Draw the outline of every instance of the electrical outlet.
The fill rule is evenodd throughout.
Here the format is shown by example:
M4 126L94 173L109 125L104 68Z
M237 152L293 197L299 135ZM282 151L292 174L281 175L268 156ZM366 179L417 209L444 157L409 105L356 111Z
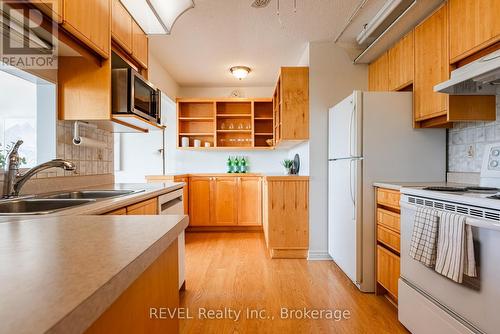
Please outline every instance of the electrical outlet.
M467 150L467 157L470 158L474 158L475 154L475 150L473 145L468 145Z

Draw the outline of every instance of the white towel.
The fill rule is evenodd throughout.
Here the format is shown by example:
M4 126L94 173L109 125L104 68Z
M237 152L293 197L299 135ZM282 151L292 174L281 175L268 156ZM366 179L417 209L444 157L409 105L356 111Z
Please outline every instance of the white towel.
M437 247L438 225L439 220L437 211L435 210L423 207L419 207L415 215L413 231L410 247L410 256L414 259L429 267L433 268L436 263L436 251Z
M477 277L472 230L471 226L466 224L466 217L462 215L446 212L442 212L440 215L436 265L435 271L458 283L462 283L464 274L470 277Z

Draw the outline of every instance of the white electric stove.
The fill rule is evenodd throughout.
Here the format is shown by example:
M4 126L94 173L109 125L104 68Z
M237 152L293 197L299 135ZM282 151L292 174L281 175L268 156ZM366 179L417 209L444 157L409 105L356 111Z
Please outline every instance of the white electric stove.
M401 189L401 276L399 282L399 321L414 334L479 333L499 333L500 317L498 313L498 305L500 298L500 192L500 143L486 147L483 163L480 186L469 188L452 185L448 187L406 188ZM475 251L479 277L474 279L468 278L461 285L450 280L414 260L409 256L409 252L415 214L418 207L427 207L442 211L454 212L465 216L467 224L473 227Z

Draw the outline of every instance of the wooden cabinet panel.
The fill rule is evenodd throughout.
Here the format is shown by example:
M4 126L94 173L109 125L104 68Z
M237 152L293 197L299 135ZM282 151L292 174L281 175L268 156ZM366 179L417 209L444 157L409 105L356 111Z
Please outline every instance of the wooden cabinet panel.
M281 102L280 123L281 127L280 132L280 140L305 140L309 139L309 67L283 67L281 70L280 82L281 92Z
M418 121L438 116L447 114L448 106L448 95L441 93L436 93L433 89L435 85L448 79L449 75L448 48L448 15L446 4L415 28L414 36L415 40L415 65L414 88L414 108L415 120Z
M58 23L62 23L63 21L63 0L28 0L32 3L45 14L50 17L55 21Z
M500 40L500 20L497 19L500 12L500 1L496 0L448 0L449 8L450 50L450 56L449 54L450 63L454 63Z
M148 68L148 38L147 36L136 22L132 20L132 57L137 61L138 61L141 66L146 69Z
M380 208L378 208L377 211L377 224L382 225L387 228L399 233L400 231L400 214ZM382 204L380 201L378 203Z
M65 0L63 5L64 11L63 19L64 17L63 27L103 57L107 59L110 55L111 41L111 0Z
M185 184L185 186L183 188L183 198L184 210L184 214L188 215L189 213L189 177L181 177L175 176L174 178L174 182L184 182Z
M379 225L377 228L377 240L380 242L384 244L393 250L399 253L400 251L400 234L386 228Z
M120 333L179 333L179 317L168 317L160 320L149 318L149 308L161 306L175 311L179 306L179 288L178 241L176 240L124 291L117 299L85 332L85 334Z
M395 255L390 251L379 245L377 247L377 282L385 288L391 295L397 299L398 295L398 281L400 274L400 260L399 256Z
M216 177L212 179L212 214L212 224L216 226L221 225L236 225L238 220L237 203L237 178L233 177Z
M306 180L267 180L264 200L266 211L264 215L266 222L264 222L267 245L273 258L306 258L309 244L309 182Z
M389 91L389 69L388 58L387 51L376 60L369 65L368 72L368 87L369 91Z
M132 205L127 207L127 215L157 215L158 213L158 202L157 198L154 198L149 200Z
M132 51L132 18L126 9L121 3L120 0L112 0L112 37L126 52L131 53Z
M395 190L385 189L381 188L377 188L377 203L384 206L390 207L395 209L399 209L400 207L400 192Z
M211 179L208 177L190 177L189 184L189 215L190 219L189 226L207 226L211 224L211 213L210 215L211 207Z
M262 225L262 183L260 177L245 177L243 178L238 178L238 225Z
M413 82L414 74L414 33L412 31L405 36L388 51L388 89L396 91L408 86Z
M106 215L126 215L127 213L127 212L126 208L122 208L106 213Z

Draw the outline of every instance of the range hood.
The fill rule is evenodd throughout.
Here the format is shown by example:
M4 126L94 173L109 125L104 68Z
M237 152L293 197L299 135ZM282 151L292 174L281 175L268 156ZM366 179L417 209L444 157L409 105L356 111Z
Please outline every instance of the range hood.
M497 88L500 84L500 49L477 60L459 68L451 72L450 80L446 81L435 86L433 91L444 93L451 95L497 95Z

